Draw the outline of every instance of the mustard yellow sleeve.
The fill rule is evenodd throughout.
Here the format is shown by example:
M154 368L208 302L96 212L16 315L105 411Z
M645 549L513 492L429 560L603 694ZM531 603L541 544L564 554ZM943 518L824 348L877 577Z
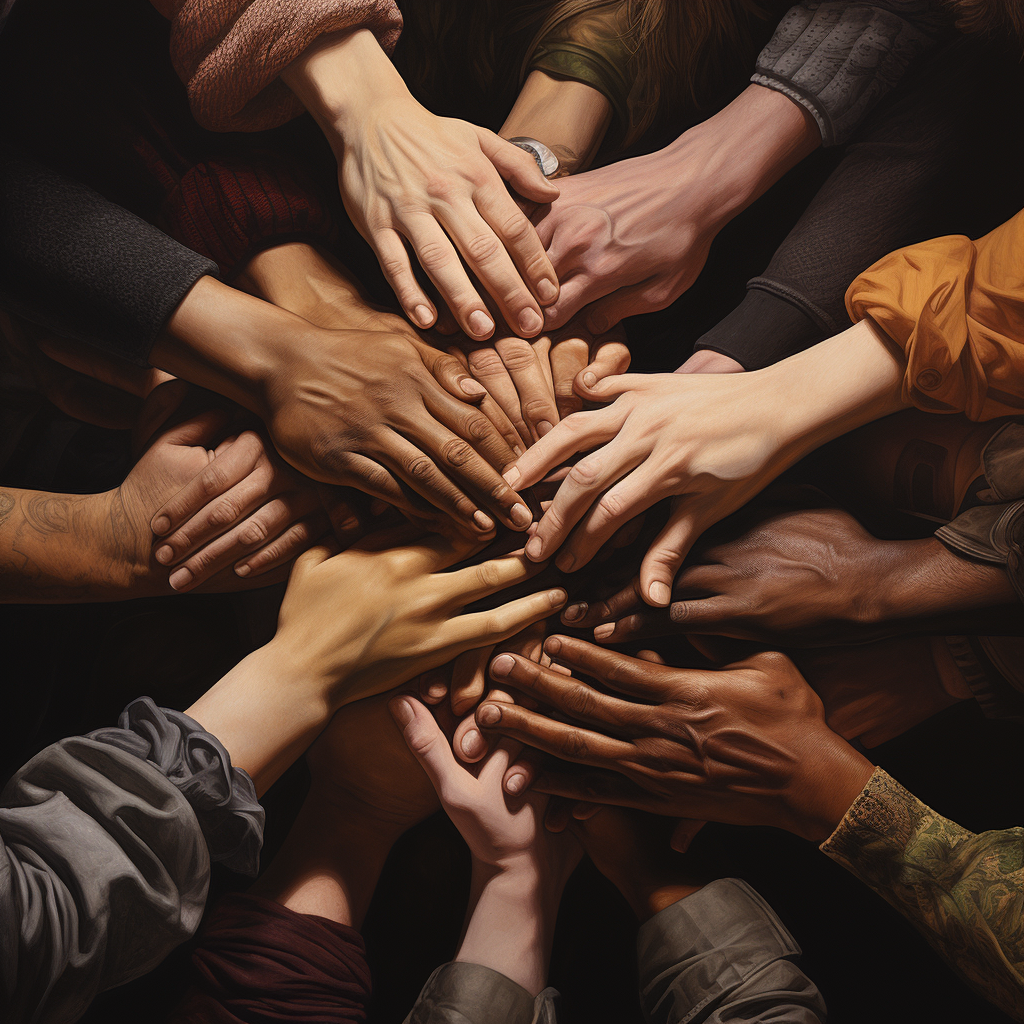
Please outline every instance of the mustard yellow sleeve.
M902 396L923 411L941 413L965 413L971 420L985 420L1024 412L1024 211L976 242L961 236L945 236L901 249L874 264L854 281L846 295L847 309L855 322L869 316L906 352L907 364Z

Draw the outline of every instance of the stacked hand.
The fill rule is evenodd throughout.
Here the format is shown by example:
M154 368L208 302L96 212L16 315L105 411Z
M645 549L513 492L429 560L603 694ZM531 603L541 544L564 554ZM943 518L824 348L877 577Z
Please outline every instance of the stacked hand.
M581 775L552 770L539 773L533 788L567 798L631 806L673 816L741 824L772 824L820 841L829 835L872 773L872 765L827 728L821 702L785 656L763 653L722 670L684 670L639 660L565 637L551 637L544 647L550 656L572 671L593 677L610 692L511 655L500 655L490 666L494 680L551 708L564 722L513 704L486 702L476 711L477 723L486 734L518 740L562 759L598 769Z

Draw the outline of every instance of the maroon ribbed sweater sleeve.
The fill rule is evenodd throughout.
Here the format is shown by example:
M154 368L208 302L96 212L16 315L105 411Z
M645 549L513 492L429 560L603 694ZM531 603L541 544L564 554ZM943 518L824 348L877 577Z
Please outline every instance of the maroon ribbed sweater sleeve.
M387 53L395 47L403 22L395 0L153 0L154 6L171 21L171 56L175 69L187 88L194 117L203 127L217 131L256 131L278 126L303 111L300 102L277 76L318 38L338 31L362 28L372 30Z

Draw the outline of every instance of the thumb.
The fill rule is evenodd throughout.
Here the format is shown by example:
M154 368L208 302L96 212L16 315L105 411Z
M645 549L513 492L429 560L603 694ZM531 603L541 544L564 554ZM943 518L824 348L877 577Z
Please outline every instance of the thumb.
M463 776L464 770L458 764L448 741L434 717L420 701L410 696L399 696L388 702L389 710L410 750L422 767L439 795L447 790Z
M596 341L593 345L591 362L578 373L574 381L574 389L579 394L589 393L599 382L611 376L624 375L628 368L631 360L629 349L624 342L617 339L606 341Z
M622 287L591 304L585 311L583 317L585 326L593 333L599 335L608 331L626 317L650 311L651 305L644 297L645 284Z
M699 532L692 514L680 503L676 507L665 526L657 537L642 561L640 572L640 587L641 595L647 603L655 607L669 607L674 579Z
M510 183L521 196L538 203L549 204L559 197L559 189L544 177L534 157L529 153L489 131L478 129L478 134L482 151L491 161L503 179Z
M629 391L640 389L645 383L645 374L613 374L597 380L589 386L584 379L588 370L584 369L577 376L574 381L574 388L580 396L589 401L607 403Z
M463 401L477 402L487 396L487 390L454 355L436 349L423 343L419 348L421 359L426 367L438 382L451 396Z
M308 549L296 559L292 569L290 581L298 581L316 567L340 552L340 545L331 538Z

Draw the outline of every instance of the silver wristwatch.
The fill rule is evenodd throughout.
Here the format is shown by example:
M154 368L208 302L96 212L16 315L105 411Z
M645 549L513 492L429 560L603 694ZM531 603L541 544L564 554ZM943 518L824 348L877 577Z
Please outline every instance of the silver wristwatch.
M549 179L559 171L559 160L549 147L535 139L527 137L513 137L507 141L532 154L544 176Z

